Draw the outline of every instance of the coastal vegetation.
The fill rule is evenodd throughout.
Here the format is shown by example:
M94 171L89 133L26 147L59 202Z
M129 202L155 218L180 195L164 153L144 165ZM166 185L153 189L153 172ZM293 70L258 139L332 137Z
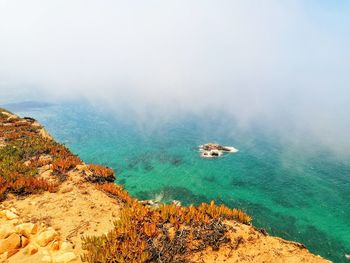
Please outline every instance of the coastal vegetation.
M83 260L89 262L189 262L188 255L193 252L198 252L210 247L214 250L218 250L221 244L229 244L230 239L226 234L230 227L225 224L225 220L235 220L248 225L252 219L241 210L228 208L222 205L218 206L213 202L196 206L183 207L175 204L168 205L164 204L157 207L148 206L131 197L122 187L113 183L115 177L113 169L99 165L89 164L84 172L86 181L94 183L96 188L118 200L122 207L119 219L115 221L115 227L106 235L95 237L83 237L84 247L87 252L82 256ZM79 157L71 153L67 147L54 141L48 136L43 136L42 127L34 120L30 118L20 118L1 108L0 119L0 199L4 200L11 193L20 196L37 193L45 191L56 192L60 184L66 180L68 173L83 164ZM57 180L53 181L39 176L39 171L45 167L52 169L52 174Z
M6 224L1 226L0 249L0 260L9 258L11 262L69 262L73 261L98 262L216 262L216 256L221 257L220 262L251 262L251 258L261 262L282 256L273 254L278 250L282 251L285 259L296 258L312 260L306 262L326 262L310 254L303 245L270 237L266 233L250 225L251 217L241 210L229 208L223 205L218 205L213 202L203 203L198 206L180 206L178 202L163 204L149 200L140 201L130 196L128 192L115 183L115 173L111 168L94 164L86 164L77 156L71 153L67 147L54 141L41 125L32 118L21 118L0 108L0 224ZM20 229L22 225L29 226L41 226L41 230L33 236L24 236ZM38 236L47 236L49 230L51 239L43 244Z
M237 209L231 209L222 205L218 206L213 202L209 204L202 203L198 206L181 207L175 204L167 205L164 204L158 207L147 206L140 203L135 199L131 198L122 188L114 184L109 183L98 185L97 187L123 202L125 206L121 212L120 219L115 222L115 228L106 235L98 237L84 237L84 249L88 252L83 256L83 260L89 262L190 262L188 256L192 253L204 250L210 246L214 251L219 249L220 245L227 244L231 244L229 238L226 234L229 229L224 220L235 220L248 225L252 218L242 211Z

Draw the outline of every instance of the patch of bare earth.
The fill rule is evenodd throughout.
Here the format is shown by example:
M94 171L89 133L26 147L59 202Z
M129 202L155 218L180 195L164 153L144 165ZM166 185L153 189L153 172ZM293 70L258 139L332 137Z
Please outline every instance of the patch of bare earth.
M118 202L97 189L90 183L85 182L83 178L79 175L80 171L69 172L69 176L65 182L60 185L60 190L56 193L52 193L46 192L42 194L28 196L22 199L12 196L1 203L1 210L13 210L18 217L11 221L4 216L0 218L0 225L13 225L13 229L20 224L29 222L35 224L43 229L52 229L57 233L56 237L46 244L38 245L35 237L28 237L39 250L32 254L29 251L28 246L16 248L13 255L7 254L8 259L2 258L3 262L15 263L22 262L81 262L80 255L83 253L81 237L88 235L100 235L105 234L113 228L113 222L118 218L119 208ZM71 251L75 256L65 260L62 256ZM59 242L58 249L52 249L52 245L55 241Z
M269 236L265 231L257 229L252 226L230 221L231 222L225 222L231 227L229 234L231 241L228 245L222 246L218 251L214 251L210 248L209 248L202 252L192 255L191 258L195 262L212 263L210 262L223 263L294 263L302 262L309 263L322 263L331 262L319 256L310 253L302 244L285 240L277 237Z

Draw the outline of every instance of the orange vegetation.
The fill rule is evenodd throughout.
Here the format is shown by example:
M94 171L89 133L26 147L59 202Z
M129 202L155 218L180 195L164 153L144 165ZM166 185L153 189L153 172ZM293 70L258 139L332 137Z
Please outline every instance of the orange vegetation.
M19 118L5 111L9 114L0 113L0 141L4 142L0 149L0 200L4 200L9 192L18 195L22 195L35 193L43 191L55 192L58 186L38 176L38 168L42 166L51 164L51 160L53 159L52 167L59 176L66 173L77 165L81 163L81 160L70 152L66 147L51 140L43 138L39 132L42 127L38 125L33 125L33 121ZM43 154L52 154L52 158L40 160L39 156Z
M88 168L92 173L92 175L88 177L88 180L92 182L102 183L105 182L113 182L115 179L114 171L110 168L100 165L93 164L89 164L88 167Z
M96 187L114 196L125 204L125 208L121 211L120 220L116 221L114 229L104 236L98 237L86 237L84 240L84 247L88 252L84 255L83 260L90 262L151 262L155 261L160 262L184 262L188 253L201 251L208 247L217 250L221 244L228 244L230 240L226 235L228 228L224 223L224 220L236 220L246 224L250 224L251 218L241 210L228 208L222 205L218 206L213 203L196 206L182 207L174 204L170 205L162 205L156 208L142 205L136 200L132 198L120 187L114 184L103 184Z

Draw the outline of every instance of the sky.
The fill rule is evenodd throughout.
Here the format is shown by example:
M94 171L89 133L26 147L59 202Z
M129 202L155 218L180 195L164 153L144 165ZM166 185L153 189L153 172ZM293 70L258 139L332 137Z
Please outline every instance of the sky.
M203 114L211 111L223 111L243 126L249 125L258 119L268 121L277 126L288 118L294 128L307 130L326 143L350 149L350 1L301 0L279 1L275 0L257 1L248 0L236 1L178 0L174 1L62 0L41 1L0 0L0 104L23 99L53 101L83 99L117 112L132 111L143 120L173 118L180 114Z

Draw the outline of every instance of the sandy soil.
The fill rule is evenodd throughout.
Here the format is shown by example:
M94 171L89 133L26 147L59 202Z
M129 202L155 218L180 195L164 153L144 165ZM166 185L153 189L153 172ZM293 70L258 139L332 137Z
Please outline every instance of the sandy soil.
M196 254L191 258L197 262L203 262L207 263L211 262L222 263L246 263L250 262L259 263L296 263L300 262L315 263L320 263L331 262L319 256L311 254L302 244L294 242L287 241L277 237L269 236L251 226L246 225L234 222L226 222L233 228L230 234L231 242L231 246L222 247L219 251L213 251L209 248L204 252Z
M68 241L69 249L65 249L75 253L79 257L72 262L81 262L79 256L83 253L81 237L88 235L98 235L105 234L112 229L114 221L118 219L119 209L118 201L109 197L89 183L85 183L82 179L73 172L69 179L61 185L58 193L46 193L39 195L32 195L23 199L19 199L13 196L8 199L1 204L2 209L11 209L15 208L19 216L19 220L23 222L30 222L38 224L43 224L56 230L59 234L62 241ZM43 253L37 253L31 257L27 255L25 249L23 249L8 259L8 263L27 262L42 262ZM47 251L43 247L44 255Z

